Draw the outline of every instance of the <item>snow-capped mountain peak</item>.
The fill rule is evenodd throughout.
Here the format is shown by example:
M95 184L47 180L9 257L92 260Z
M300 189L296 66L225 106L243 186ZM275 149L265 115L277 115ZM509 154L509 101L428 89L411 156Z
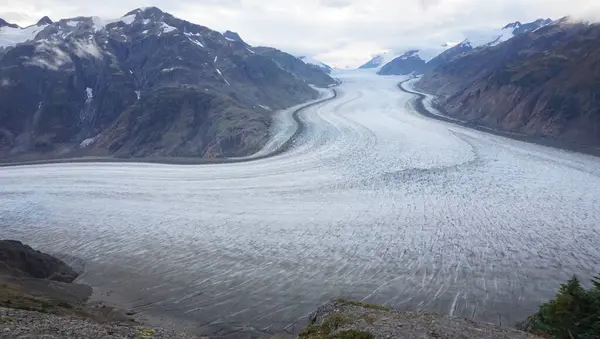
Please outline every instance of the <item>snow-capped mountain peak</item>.
M11 47L24 42L29 41L34 39L38 33L42 31L45 28L49 26L48 24L34 25L23 28L16 25L10 24L2 25L2 23L6 21L0 19L3 22L0 22L0 49L2 48Z
M156 19L158 19L162 18L165 14L165 12L164 12L158 8L153 6L149 7L141 7L133 10L125 14L125 16L128 16L133 15L137 16L138 14L146 18L148 18L152 17Z
M53 21L47 16L43 16L36 24L36 26L47 25L49 25L53 23Z
M304 62L305 64L318 66L320 68L325 72L327 73L331 73L332 69L332 67L318 60L317 60L310 56L299 56L298 58Z
M511 28L513 29L517 28L521 26L521 23L519 21L515 21L517 22L510 23L504 26L503 29L507 29Z
M368 61L364 64L359 67L359 69L378 69L382 67L384 65L393 60L397 57L403 54L404 53L394 53L390 51L387 51L382 53L375 55Z

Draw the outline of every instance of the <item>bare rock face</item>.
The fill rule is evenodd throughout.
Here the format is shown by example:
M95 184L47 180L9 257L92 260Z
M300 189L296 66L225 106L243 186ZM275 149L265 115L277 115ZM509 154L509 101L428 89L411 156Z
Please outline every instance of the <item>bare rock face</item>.
M499 45L476 49L452 60L425 74L416 86L422 90L438 94L442 106L450 116L492 128L531 136L547 138L571 144L594 146L600 145L600 49L600 26L560 20L552 24L513 38Z
M0 274L16 277L25 277L51 280L70 283L79 275L73 269L59 259L44 253L37 251L26 245L18 241L10 240L0 240Z

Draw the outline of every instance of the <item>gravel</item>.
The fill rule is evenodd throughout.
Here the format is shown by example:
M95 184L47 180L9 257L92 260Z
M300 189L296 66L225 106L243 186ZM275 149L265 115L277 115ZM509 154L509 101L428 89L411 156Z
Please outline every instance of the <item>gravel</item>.
M33 338L56 339L78 339L115 338L158 339L162 338L177 339L190 339L194 338L199 339L204 337L190 336L182 334L177 334L171 331L143 326L135 326L130 324L112 323L101 324L86 319L54 315L14 309L0 308L0 338Z

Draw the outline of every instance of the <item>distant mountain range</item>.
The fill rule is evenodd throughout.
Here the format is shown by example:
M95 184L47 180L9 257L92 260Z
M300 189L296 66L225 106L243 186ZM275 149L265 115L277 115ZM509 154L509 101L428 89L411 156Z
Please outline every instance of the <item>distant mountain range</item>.
M473 32L469 33L469 37L460 43L455 45L447 44L443 46L432 46L425 49L416 49L400 52L390 52L374 56L371 60L358 68L361 69L377 69L379 75L391 75L422 74L426 71L434 68L445 62L445 61L470 50L483 47L496 45L518 35L531 31L548 24L551 23L551 19L539 19L533 22L524 24L517 22L508 24L501 29L497 30Z
M88 155L106 155L122 157L172 156L195 157L247 156L260 149L268 139L272 111L317 98L318 92L309 85L327 87L337 83L323 69L276 49L249 46L237 33L228 31L224 34L177 18L153 6L134 10L117 19L103 20L97 17L77 17L52 22L47 16L34 25L22 28L0 20L0 159L28 159Z

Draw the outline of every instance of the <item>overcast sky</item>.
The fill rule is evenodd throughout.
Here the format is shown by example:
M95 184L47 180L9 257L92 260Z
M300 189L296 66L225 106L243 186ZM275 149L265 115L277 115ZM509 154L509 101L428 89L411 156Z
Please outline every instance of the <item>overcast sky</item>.
M148 1L122 0L83 1L79 0L0 0L0 17L7 21L23 25L35 23L41 16L48 15L53 20L77 16L99 16L105 18L116 18L135 8L146 6L155 6L178 17L219 31L230 30L236 31L251 45L269 45L297 55L306 54L337 67L357 66L368 60L371 56L386 50L400 50L460 41L466 31L501 27L512 21L531 21L540 17L556 19L568 15L578 18L595 21L600 19L600 0L152 0Z

